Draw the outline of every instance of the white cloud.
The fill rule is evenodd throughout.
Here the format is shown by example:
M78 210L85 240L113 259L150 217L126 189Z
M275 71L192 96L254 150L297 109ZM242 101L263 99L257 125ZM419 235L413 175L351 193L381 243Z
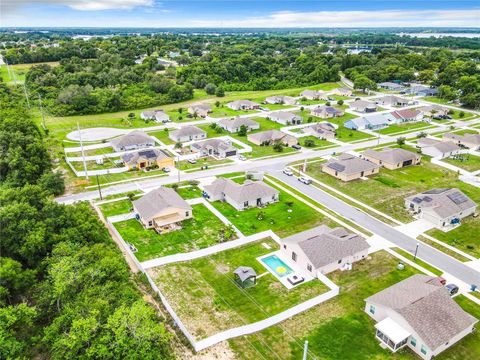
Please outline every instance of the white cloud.
M2 14L9 14L21 9L23 7L27 5L40 4L38 5L44 4L66 6L76 10L87 11L109 10L116 9L130 9L142 6L154 6L154 0L0 0L1 10Z
M443 27L480 27L480 8L464 10L390 10L368 11L326 11L304 12L282 11L276 12L263 16L249 17L242 19L191 20L189 26L198 27L264 27L268 28L289 27Z

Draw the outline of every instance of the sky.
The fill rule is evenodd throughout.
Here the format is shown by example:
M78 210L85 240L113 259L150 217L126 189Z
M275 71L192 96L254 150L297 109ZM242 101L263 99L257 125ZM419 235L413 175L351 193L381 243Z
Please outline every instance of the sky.
M480 27L480 0L473 1L453 0L411 0L407 1L389 0L374 0L370 1L356 0L344 1L304 0L216 0L212 1L196 0L10 0L0 0L0 27L231 27L259 27L272 28L295 27Z

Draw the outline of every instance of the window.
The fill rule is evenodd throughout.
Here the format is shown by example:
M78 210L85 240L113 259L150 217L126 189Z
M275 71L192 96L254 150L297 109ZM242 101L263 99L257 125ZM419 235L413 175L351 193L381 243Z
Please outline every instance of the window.
M149 221L148 224L148 226L152 226L153 225L153 221Z
M415 338L413 337L411 337L410 342L410 344L414 347L416 346L416 342L417 342Z
M338 264L339 264L343 261L341 260L342 259L338 260Z
M427 349L425 345L422 345L421 348L421 352L426 355L427 353Z
M307 266L307 270L311 272L312 270L312 265L308 264Z
M296 262L297 260L297 254L294 252L292 252L292 260Z
M189 211L186 211L185 214L186 217L190 216L189 215Z
M375 310L376 310L374 305L370 305L370 307L369 311L371 314L375 314Z
M248 201L245 201L243 205L244 207L248 207Z
M284 244L283 247L285 249L288 247Z

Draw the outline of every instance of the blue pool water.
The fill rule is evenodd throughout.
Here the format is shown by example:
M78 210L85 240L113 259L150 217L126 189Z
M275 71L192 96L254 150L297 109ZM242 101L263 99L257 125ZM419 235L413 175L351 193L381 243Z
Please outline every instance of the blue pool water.
M284 277L289 275L289 274L293 272L293 270L279 258L276 255L272 255L261 259L262 262L278 276L280 277Z

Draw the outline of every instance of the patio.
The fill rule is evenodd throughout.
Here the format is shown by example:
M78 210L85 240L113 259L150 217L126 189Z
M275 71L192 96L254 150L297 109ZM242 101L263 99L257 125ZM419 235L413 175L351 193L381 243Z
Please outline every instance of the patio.
M280 251L274 251L276 252L269 253L256 258L267 270L271 274L289 290L315 279L315 278L306 272L299 269L297 265L284 257Z

